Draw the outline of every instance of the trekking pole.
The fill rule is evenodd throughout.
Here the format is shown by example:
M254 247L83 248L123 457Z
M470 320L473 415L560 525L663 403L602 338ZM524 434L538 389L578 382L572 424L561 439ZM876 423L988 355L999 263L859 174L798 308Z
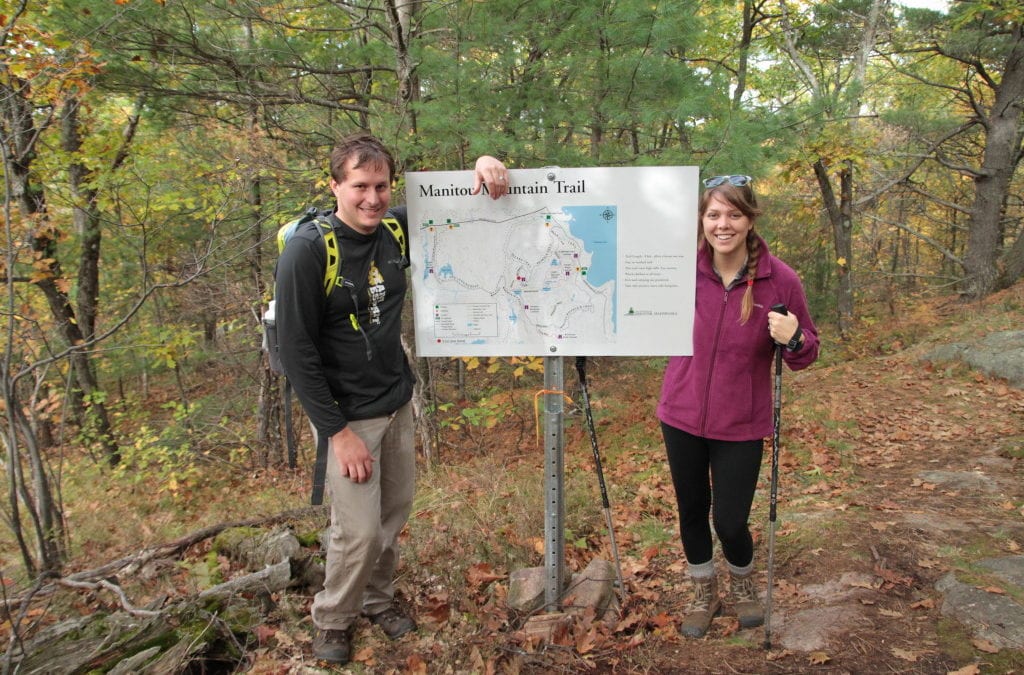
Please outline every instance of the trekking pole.
M775 366L774 381L773 412L773 424L770 493L768 545L767 578L764 649L771 649L771 622L775 534L777 514L778 478L782 383L782 344L774 343L774 362ZM788 314L785 304L777 304L772 306L771 310L784 315Z
M589 433L602 500L603 508L610 539L610 544L615 566L620 601L623 600L625 589L622 575L621 566L610 509L610 504L607 492L597 440L596 432L589 397L586 380L586 356L577 356L576 361L576 367L579 379Z

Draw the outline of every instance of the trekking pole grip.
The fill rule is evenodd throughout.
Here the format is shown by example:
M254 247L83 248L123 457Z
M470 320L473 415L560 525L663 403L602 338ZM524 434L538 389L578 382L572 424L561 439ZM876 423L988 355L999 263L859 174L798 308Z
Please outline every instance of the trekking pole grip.
M788 315L788 310L785 304L781 303L778 303L771 306L771 311L784 315ZM777 350L775 355L777 362L781 360L781 351ZM784 344L776 342L776 345Z

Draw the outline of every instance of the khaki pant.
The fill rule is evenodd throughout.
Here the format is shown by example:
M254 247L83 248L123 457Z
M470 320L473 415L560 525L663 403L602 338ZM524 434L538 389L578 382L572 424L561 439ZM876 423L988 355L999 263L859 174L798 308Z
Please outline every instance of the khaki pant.
M414 425L411 404L407 404L390 416L350 422L349 427L364 441L375 460L371 480L358 484L341 475L334 452L329 452L326 476L331 512L331 524L326 556L326 575L324 587L314 598L311 612L314 624L322 630L343 630L349 627L361 613L371 615L381 612L392 604L394 597L394 575L399 561L398 538L411 512L415 483Z

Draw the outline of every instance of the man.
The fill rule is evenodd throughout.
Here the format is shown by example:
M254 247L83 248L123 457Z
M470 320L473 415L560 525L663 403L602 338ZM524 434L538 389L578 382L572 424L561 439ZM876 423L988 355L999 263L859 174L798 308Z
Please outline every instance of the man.
M315 224L297 229L280 256L276 273L277 324L283 368L318 436L329 439L326 476L332 513L324 587L314 598L311 614L317 631L313 644L314 658L342 665L350 660L353 625L361 613L393 640L417 628L413 619L394 603L394 574L399 560L398 537L411 512L415 475L414 425L410 402L414 377L401 345L401 314L406 290L408 261L393 234L380 225L385 216L396 219L409 240L405 207L389 208L396 163L390 153L376 137L363 133L347 137L332 151L330 188L336 200L336 211L326 216L335 229L340 259L339 281L328 296L323 282L328 257L325 241ZM496 199L507 192L508 173L501 161L485 155L476 162L473 195L486 183L490 197Z

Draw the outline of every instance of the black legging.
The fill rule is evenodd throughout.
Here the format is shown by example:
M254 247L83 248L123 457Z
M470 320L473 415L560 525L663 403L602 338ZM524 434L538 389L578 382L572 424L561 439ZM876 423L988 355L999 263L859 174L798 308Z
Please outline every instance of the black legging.
M726 560L735 567L745 567L753 561L753 542L748 525L749 516L759 474L764 443L763 439L734 442L698 437L663 423L662 430L675 491L680 520L680 531L684 550L688 563L697 565L711 561L713 554L713 543L708 518L710 512Z

